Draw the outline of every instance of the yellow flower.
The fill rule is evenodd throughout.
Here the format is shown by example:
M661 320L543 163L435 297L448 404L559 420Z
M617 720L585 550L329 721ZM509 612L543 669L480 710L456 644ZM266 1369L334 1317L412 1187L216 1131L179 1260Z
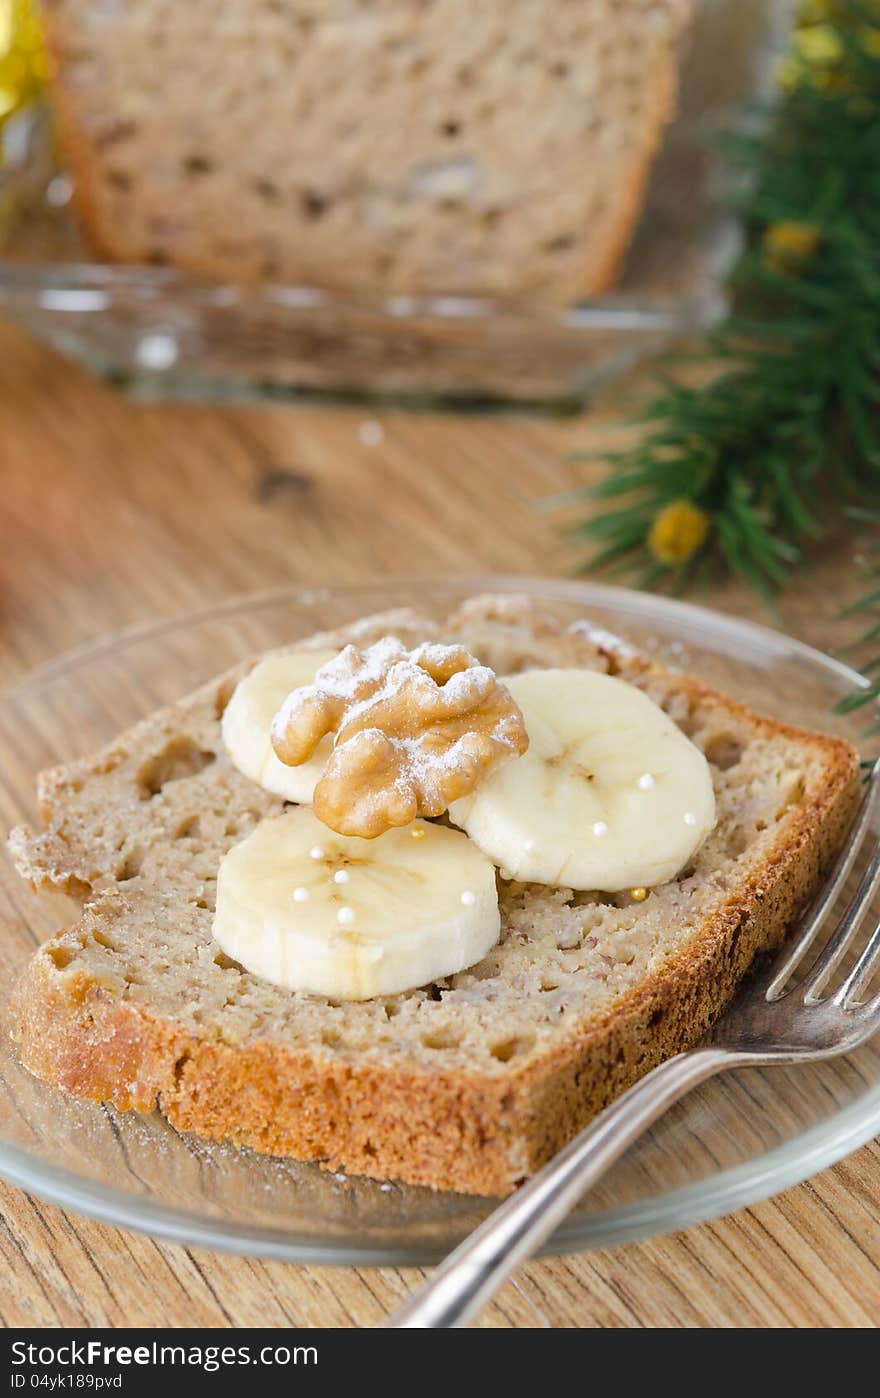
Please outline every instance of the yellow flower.
M843 46L840 37L834 29L826 25L818 24L799 29L794 36L794 47L799 56L808 64L825 66L839 62L843 55Z
M710 527L709 517L702 509L684 498L666 505L654 519L648 537L648 547L658 561L669 566L676 566L688 561L700 549L708 534Z
M799 269L813 257L822 242L822 231L817 227L807 222L789 221L780 221L768 226L762 241L762 253L765 264L773 270L787 272Z
M46 63L38 20L31 0L0 0L0 120L33 99L45 78Z

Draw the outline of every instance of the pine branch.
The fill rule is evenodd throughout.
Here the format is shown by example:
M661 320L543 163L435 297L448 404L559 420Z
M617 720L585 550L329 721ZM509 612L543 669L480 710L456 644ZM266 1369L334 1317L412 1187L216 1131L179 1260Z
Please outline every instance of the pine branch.
M733 310L705 347L722 367L706 386L667 385L640 418L644 430L632 450L603 456L608 473L588 494L603 505L576 532L597 548L589 562L651 571L652 583L682 584L696 555L733 573L767 597L788 580L809 539L820 539L840 520L839 506L866 507L880 496L880 133L880 7L841 2L827 9L834 19L802 29L801 36L823 34L822 62L795 60L794 83L770 115L762 135L729 137L724 147L748 177L739 205L748 235L748 249L731 278Z

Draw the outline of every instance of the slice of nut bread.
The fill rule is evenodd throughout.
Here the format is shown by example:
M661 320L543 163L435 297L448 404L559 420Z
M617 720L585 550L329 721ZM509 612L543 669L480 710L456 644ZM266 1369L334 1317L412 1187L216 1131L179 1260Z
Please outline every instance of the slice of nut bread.
M77 1095L144 1111L158 1107L179 1128L358 1173L483 1194L502 1194L535 1170L598 1110L660 1060L695 1043L726 1006L757 954L773 950L821 879L843 838L858 800L857 756L847 743L761 718L689 676L672 673L584 622L566 630L519 598L476 598L441 626L400 611L309 643L367 642L391 630L409 645L437 636L457 640L501 674L535 665L583 666L613 672L645 689L706 754L715 782L718 820L714 831L680 877L651 891L646 901L499 880L502 939L482 962L437 984L364 1003L336 1003L262 982L225 957L211 937L217 867L228 849L283 803L236 772L223 751L219 721L240 669L142 722L101 753L40 776L41 830L14 830L10 841L20 872L38 886L57 886L82 898L82 914L72 927L36 952L14 995L20 1058L34 1074Z
M612 286L640 208L650 165L675 102L680 41L693 0L497 0L478 6L471 0L230 0L219 9L213 0L145 0L138 4L97 4L92 0L44 0L54 73L51 89L79 211L97 249L115 260L168 262L210 277L236 280L267 279L382 293L447 294L517 293L559 304Z

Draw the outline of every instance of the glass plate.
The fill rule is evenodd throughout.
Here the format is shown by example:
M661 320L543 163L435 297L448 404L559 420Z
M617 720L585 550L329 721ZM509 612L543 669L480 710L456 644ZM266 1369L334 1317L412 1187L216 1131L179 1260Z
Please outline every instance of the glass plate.
M351 296L316 285L239 285L204 281L157 266L110 266L95 261L69 213L70 180L54 166L51 135L41 113L24 114L8 124L4 167L0 169L0 313L139 397L274 398L318 394L465 405L516 402L553 410L575 409L596 386L683 335L713 323L722 309L721 281L739 246L738 227L725 197L728 175L708 141L709 132L738 125L759 96L767 95L774 66L788 31L792 0L698 0L683 65L677 116L665 133L617 292L556 312L519 299L452 295L441 285L418 297L383 295L381 287L366 286Z
M5 827L34 817L34 776L39 769L79 755L248 654L386 608L412 603L440 617L475 591L525 592L566 622L584 614L778 717L858 737L858 722L831 717L831 705L860 681L847 667L768 629L670 600L593 584L484 577L454 581L374 584L307 591L291 589L234 601L110 638L44 666L0 701L0 821ZM403 1264L434 1260L477 1223L491 1205L475 1198L353 1178L180 1135L157 1114L142 1117L75 1101L33 1079L17 1065L0 1023L0 1174L37 1195L107 1221L185 1243L302 1261ZM675 1228L748 1204L805 1178L856 1148L880 1129L880 1052L869 1045L847 1058L806 1066L740 1071L707 1083L661 1120L581 1204L548 1246L551 1252L604 1246ZM66 900L31 894L4 855L0 875L0 962L5 986L12 983L35 944L68 920Z

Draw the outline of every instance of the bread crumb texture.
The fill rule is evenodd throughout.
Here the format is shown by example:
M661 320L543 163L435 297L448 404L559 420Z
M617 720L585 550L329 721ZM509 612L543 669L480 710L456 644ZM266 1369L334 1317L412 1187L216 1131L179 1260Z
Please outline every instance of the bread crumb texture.
M637 216L652 160L675 106L680 50L693 0L499 0L477 6L472 0L242 0L219 7L208 0L154 0L148 5L95 4L93 0L47 0L47 30L54 61L52 95L79 212L99 252L121 261L171 263L210 277L283 282L408 294L520 293L558 304L612 286Z
M482 962L437 984L364 1003L339 1003L261 982L218 949L211 932L217 869L227 850L285 804L238 773L226 757L219 734L222 711L241 669L145 720L99 754L40 775L40 831L15 830L9 839L19 870L36 886L63 888L84 903L77 923L36 952L14 994L19 1055L34 1074L77 1095L144 1111L160 1108L178 1128L355 1173L483 1194L503 1194L532 1172L616 1095L664 1058L695 1043L723 1010L757 954L775 949L839 848L858 801L858 762L849 744L758 717L690 676L670 672L585 622L566 629L519 597L474 598L442 625L400 610L315 639L308 644L367 643L393 630L408 646L435 639L457 641L501 675L532 666L581 666L617 674L647 692L707 756L717 800L717 827L678 878L651 891L644 900L499 880L502 938Z

